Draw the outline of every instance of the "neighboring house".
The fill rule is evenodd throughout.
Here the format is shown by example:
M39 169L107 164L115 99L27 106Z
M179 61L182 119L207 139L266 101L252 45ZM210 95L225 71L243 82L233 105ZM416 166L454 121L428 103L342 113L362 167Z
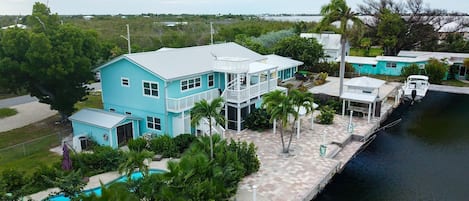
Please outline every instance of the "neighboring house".
M267 59L266 63L269 64L274 65L278 65L277 74L278 80L281 81L285 81L295 77L295 73L298 71L298 67L304 64L303 62L299 61L289 58L280 56L273 54L269 55L266 55Z
M464 25L460 23L455 21L456 22L451 22L446 24L438 30L439 37L439 41L440 43L447 38L448 35L453 34L458 34L462 36L465 40L469 40L469 27L465 26Z
M341 34L324 33L320 34L316 33L302 33L301 32L300 37L305 38L315 38L319 44L323 46L324 53L326 57L323 61L330 62L335 62L341 55L341 46L340 42ZM346 56L348 56L350 52L350 46L348 41L347 40L345 47Z
M401 69L412 64L417 64L421 69L425 69L425 66L431 58L434 58L446 62L458 71L454 74L456 79L463 79L466 77L467 71L466 67L463 66L463 61L465 58L469 58L469 54L459 53L437 52L411 51L400 51L398 56L387 56L367 57L347 56L345 59L346 62L351 64L354 68L357 73L364 74L371 74L392 75L396 76L401 74ZM340 62L340 58L336 60Z
M16 28L25 29L27 28L27 26L22 24L16 24L12 25L3 27L0 28L3 30L11 28L15 28L16 26Z
M198 128L193 128L190 123L190 111L194 104L203 99L210 101L220 96L226 100L222 110L227 120L224 126L214 125L215 132L221 132L225 128L239 131L244 129L244 120L251 110L260 106L262 95L276 89L287 90L277 87L277 66L266 57L234 43L212 45L169 49L123 55L97 68L101 74L103 110L86 109L78 112L70 117L74 131L74 141L78 141L79 136L89 136L101 144L116 147L125 143L130 139L147 134L168 134L174 137L183 133L206 133L208 128L203 121Z

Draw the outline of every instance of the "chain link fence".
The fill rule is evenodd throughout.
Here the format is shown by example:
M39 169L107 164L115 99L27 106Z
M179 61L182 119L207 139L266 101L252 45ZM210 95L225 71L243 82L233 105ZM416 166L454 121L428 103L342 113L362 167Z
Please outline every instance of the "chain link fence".
M58 147L67 136L70 136L72 130L66 130L59 132L44 136L21 143L0 149L0 166L16 160L20 160L35 154L40 154L46 152L55 147ZM61 147L60 149L57 151L61 151Z

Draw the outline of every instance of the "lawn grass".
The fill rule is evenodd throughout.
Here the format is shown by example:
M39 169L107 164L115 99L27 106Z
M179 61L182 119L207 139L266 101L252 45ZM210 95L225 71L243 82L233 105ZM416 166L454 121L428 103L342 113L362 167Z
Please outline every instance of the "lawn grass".
M371 75L363 75L361 76L366 76L378 79L387 81L392 82L404 82L406 79L406 77L402 76L398 76L382 75L373 75L369 74Z
M350 51L350 56L365 56L365 49L355 48L351 48ZM372 57L379 56L383 54L383 50L380 48L370 48L369 54L368 57Z
M51 165L60 161L61 156L58 155L49 151L49 149L60 145L62 138L71 134L71 123L57 124L55 123L60 120L60 115L55 115L53 116L38 122L28 125L24 127L0 133L0 171L11 168L24 171L28 174L34 173L34 167L38 167L40 164ZM89 95L87 100L76 104L75 107L80 109L89 107L102 108L101 95L97 94L95 95ZM4 148L9 147L8 150Z
M18 113L16 109L10 108L0 108L0 119L11 116L16 115Z
M450 86L463 87L469 87L469 83L462 82L458 80L445 80L441 82L443 83L441 84Z
M77 110L78 111L84 108L95 108L102 109L103 107L101 93L99 92L94 92L92 93L91 93L87 96L85 101L76 103L75 106L75 107Z

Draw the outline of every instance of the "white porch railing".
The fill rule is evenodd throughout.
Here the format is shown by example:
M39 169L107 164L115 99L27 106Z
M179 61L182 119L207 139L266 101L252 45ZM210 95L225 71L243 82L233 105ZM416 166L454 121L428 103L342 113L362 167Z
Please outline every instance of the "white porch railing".
M176 113L184 111L192 108L196 102L198 102L204 99L208 101L209 102L216 98L220 96L218 89L212 89L207 91L180 98L167 98L167 110L170 112L174 112Z
M275 90L277 86L277 78L275 78L268 81L261 82L254 85L252 85L247 88L239 90L227 89L225 90L224 95L225 100L231 102L243 102L255 97L260 96L271 91Z

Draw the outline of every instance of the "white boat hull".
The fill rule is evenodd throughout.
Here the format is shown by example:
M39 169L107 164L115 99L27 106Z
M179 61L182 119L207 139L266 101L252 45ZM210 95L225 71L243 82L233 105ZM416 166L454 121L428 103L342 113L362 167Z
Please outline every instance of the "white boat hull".
M428 90L429 85L428 78L427 76L416 75L412 75L407 78L407 80L402 88L403 94L402 98L403 97L405 101L418 101L422 100L425 96Z

